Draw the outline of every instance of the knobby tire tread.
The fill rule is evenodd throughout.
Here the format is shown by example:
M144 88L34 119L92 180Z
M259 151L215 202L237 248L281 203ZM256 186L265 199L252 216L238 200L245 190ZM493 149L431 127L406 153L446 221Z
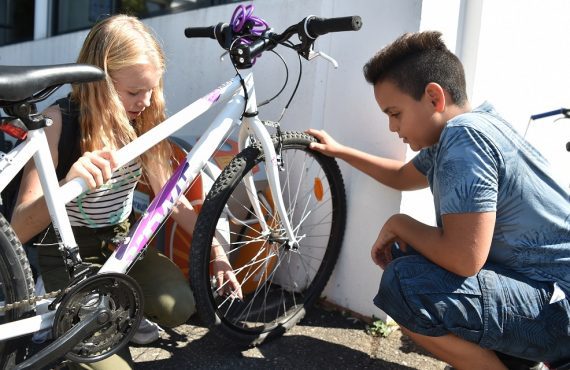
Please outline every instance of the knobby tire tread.
M29 299L33 295L34 287L33 276L25 251L10 225L1 213L0 216L0 277L5 285L4 290L8 296L3 299L8 303ZM5 369L13 367L17 360L17 351L24 352L25 349L19 348L19 343L18 339L12 339L0 343L0 369ZM21 318L32 309L28 306L10 310L5 313L4 319L0 319L0 322L10 322Z
M320 268L311 285L309 297L305 300L302 308L285 322L281 323L271 330L255 334L238 330L232 326L226 324L218 314L211 297L208 269L209 261L210 247L216 223L233 188L254 165L265 160L260 146L255 145L246 148L232 159L213 184L204 202L194 231L190 262L190 280L196 300L197 310L202 321L217 335L230 343L241 347L258 345L271 338L279 336L299 322L304 316L306 311L316 302L329 279L338 258L343 239L346 220L346 199L343 179L338 165L334 159L307 148L310 142L316 142L315 138L305 133L299 132L283 132L282 137L283 148L291 147L310 152L312 156L317 158L327 176L332 188L336 190L334 207L337 214L325 255ZM274 136L273 141L277 147L277 140Z

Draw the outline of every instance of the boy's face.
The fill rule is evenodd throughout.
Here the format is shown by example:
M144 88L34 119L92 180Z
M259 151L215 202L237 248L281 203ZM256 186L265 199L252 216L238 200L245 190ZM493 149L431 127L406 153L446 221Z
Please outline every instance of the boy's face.
M437 143L445 122L441 122L441 116L438 111L431 95L426 91L418 101L400 90L395 84L390 81L377 82L374 88L374 92L376 100L381 110L387 114L389 119L389 127L390 131L397 133L402 140L409 145L412 150L417 151L431 146Z

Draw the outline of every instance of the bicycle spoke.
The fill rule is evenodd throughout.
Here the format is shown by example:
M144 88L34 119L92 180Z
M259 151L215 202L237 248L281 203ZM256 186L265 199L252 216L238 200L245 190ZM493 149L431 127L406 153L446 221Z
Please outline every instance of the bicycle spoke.
M196 235L213 235L220 218L225 220L224 215L230 215L229 230L220 229L216 232L224 233L229 240L228 245L223 245L235 275L242 288L243 300L237 300L230 297L217 297L215 286L208 286L208 295L197 294L197 300L204 298L207 308L211 301L217 329L227 334L241 338L250 336L257 341L273 332L278 333L281 327L289 327L299 320L307 307L319 297L337 258L342 236L339 232L339 210L342 216L340 225L344 225L344 194L340 173L334 161L306 148L310 139L306 134L292 134L284 139L282 152L284 166L279 173L281 187L278 191L283 199L285 214L292 228L294 241L287 238L281 217L275 209L276 193L269 189L268 182L264 175L264 158L253 148L244 150L244 157L236 159L235 166L229 165L214 186L217 192L215 203L204 202L202 213L210 205L210 213L217 216L202 219L201 213L196 229ZM254 211L252 200L258 201L264 219L260 221ZM252 175L253 167L258 171L253 178L253 187L245 186L244 179ZM211 274L207 272L193 275L196 280ZM212 241L203 239L202 244L207 244L208 252ZM268 227L262 231L262 223ZM250 153L256 157L247 157Z

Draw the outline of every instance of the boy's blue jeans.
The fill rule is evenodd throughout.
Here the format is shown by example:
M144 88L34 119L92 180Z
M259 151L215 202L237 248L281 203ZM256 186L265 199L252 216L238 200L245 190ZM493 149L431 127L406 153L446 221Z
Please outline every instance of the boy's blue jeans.
M378 293L373 302L398 323L409 330L427 336L440 336L450 333L486 348L529 360L553 362L570 357L570 304L568 298L549 305L553 290L552 283L532 281L521 274L489 263L475 276L466 278L454 274L436 265L417 253L404 254L393 248L394 260L389 264L383 274Z

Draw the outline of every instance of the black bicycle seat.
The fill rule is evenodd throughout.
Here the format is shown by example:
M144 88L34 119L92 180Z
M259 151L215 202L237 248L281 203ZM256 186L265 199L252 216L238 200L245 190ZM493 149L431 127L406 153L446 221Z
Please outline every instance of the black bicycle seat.
M16 102L23 101L31 97L35 94L48 88L60 86L69 83L75 83L90 82L100 80L105 77L105 73L99 68L91 65L83 64L63 64L59 65L35 66L0 66L0 100L7 102Z

